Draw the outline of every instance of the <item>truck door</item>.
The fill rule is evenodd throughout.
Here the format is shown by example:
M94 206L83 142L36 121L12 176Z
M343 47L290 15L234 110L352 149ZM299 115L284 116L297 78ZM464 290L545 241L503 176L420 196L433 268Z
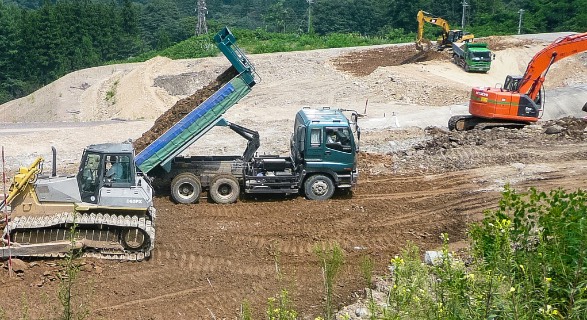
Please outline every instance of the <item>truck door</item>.
M324 127L324 162L328 163L328 166L332 168L336 168L335 170L340 172L345 168L352 167L354 160L353 135L348 127Z

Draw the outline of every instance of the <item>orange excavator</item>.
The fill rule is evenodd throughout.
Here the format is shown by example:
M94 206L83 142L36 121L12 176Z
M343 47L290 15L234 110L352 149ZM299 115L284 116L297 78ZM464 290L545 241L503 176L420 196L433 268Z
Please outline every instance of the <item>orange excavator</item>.
M483 128L500 126L505 127L521 127L538 121L543 110L544 102L543 84L547 73L552 65L562 59L587 50L587 33L581 33L560 38L536 54L529 63L523 76L507 76L503 86L494 88L486 87L477 87L472 89L469 105L469 115L461 115L450 117L448 125L449 129L460 131L469 130L476 127Z

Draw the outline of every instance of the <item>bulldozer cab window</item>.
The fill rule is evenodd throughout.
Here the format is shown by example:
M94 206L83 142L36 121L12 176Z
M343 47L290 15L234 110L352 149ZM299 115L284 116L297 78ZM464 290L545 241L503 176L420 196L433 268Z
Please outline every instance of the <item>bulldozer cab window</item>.
M106 182L119 183L130 183L130 157L127 155L107 155L105 161L105 176Z
M326 143L326 147L329 148L345 152L352 152L351 140L350 136L351 134L348 128L338 128L330 127L325 129Z
M97 191L100 183L99 178L101 173L100 171L101 155L97 154L86 154L78 175L78 182L80 187L80 191L83 201L86 202L95 203L96 199Z

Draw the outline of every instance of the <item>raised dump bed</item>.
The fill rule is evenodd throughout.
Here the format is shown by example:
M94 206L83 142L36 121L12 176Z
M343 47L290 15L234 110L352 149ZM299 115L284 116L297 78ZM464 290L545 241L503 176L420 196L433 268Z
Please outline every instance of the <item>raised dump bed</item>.
M226 56L238 73L235 77L213 94L145 148L136 156L135 161L136 165L142 172L147 173L159 166L169 171L172 160L206 133L220 121L224 113L250 92L255 83L253 73L253 67L243 53L235 44L236 40L228 28L224 28L214 38L220 51Z

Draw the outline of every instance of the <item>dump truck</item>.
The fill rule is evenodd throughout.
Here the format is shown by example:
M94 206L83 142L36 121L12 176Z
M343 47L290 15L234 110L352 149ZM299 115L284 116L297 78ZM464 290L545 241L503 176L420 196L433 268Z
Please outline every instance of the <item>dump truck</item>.
M453 56L452 54L453 62L463 68L467 72L475 71L480 72L488 72L490 69L493 56L492 52L488 48L486 43L453 43L452 44Z
M214 37L220 48L239 74L142 150L135 158L137 168L152 179L153 187L157 190L170 193L173 200L179 203L194 203L199 201L202 192L206 191L213 202L223 204L235 202L243 192L247 194L294 194L303 193L308 199L325 200L331 198L336 189L349 191L356 183L358 175L357 166L358 138L359 128L357 124L358 114L351 110L333 109L326 107L316 109L304 108L298 112L295 118L289 156L271 155L256 156L260 143L258 132L228 121L222 116L225 112L250 92L255 83L254 67L237 46L231 32L226 28ZM215 126L227 127L248 141L243 155L191 156L181 156L183 152ZM327 137L336 138L336 141L328 141ZM346 113L350 114L351 120L347 118Z
M171 146L164 142L165 138L154 142L137 156L137 167L153 178L153 185L156 190L165 190L171 193L172 198L179 203L198 203L202 191L207 191L211 200L216 203L225 204L236 202L242 192L246 194L283 194L287 195L303 193L307 198L315 200L325 200L331 198L336 189L349 191L356 183L358 175L357 160L358 143L353 134L359 130L356 124L356 116L351 116L354 122L346 117L345 110L324 108L304 108L296 114L294 128L290 144L290 156L270 155L254 155L260 145L258 133L221 118L214 125L226 126L248 140L247 146L242 155L196 156L187 157L174 155L182 146L192 144L188 137L177 140L173 147L166 150L164 146Z

